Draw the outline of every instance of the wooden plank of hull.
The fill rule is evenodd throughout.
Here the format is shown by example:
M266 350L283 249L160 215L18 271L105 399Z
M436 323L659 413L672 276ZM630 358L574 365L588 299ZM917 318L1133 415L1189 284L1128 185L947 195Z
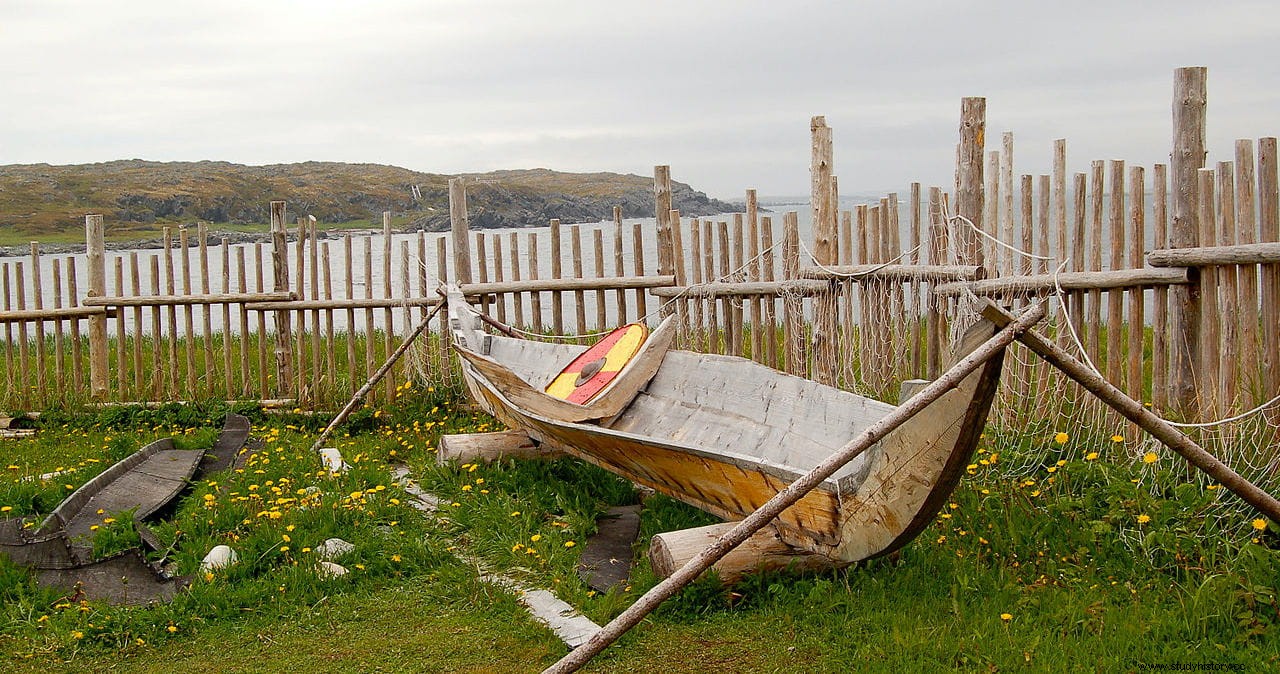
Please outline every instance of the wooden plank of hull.
M691 453L688 449L589 425L563 423L523 413L488 387L480 386L480 390L490 406L500 411L498 418L508 425L523 430L541 442L725 519L738 519L756 509L788 484L787 480L733 463ZM838 499L833 481L830 491L816 489L779 517L781 525L802 531L812 540L804 547L809 548L817 541L835 545L839 519Z

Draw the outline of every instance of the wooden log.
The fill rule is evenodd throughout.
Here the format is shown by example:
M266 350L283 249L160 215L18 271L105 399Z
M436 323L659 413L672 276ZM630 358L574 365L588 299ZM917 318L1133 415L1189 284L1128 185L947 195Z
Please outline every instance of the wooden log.
M328 391L336 390L337 354L336 355L334 309L326 309L325 314L324 329L326 378ZM323 301L332 301L334 296L332 277L331 256L330 244L327 240L321 247L320 264L323 271Z
M89 318L96 316L110 316L111 314L107 307L65 307L50 309L32 309L16 311L0 311L0 323L53 322L71 319Z
M472 283L471 266L471 260L468 231L469 227L466 198L465 178L450 178L449 183L450 218L453 249L453 267L454 281L460 284Z
M1014 138L1013 132L1004 132L1001 137L1002 141L1002 148L998 156L1000 160L998 165L1000 181L999 196L1000 194L999 208L1000 238L1009 245L1016 245L1016 223L1014 209ZM1008 275L1014 274L1023 261L1016 258L1014 252L1005 250L1001 273Z
M438 465L444 465L450 462L463 463L490 463L507 459L547 459L561 457L563 453L553 449L542 447L534 442L523 432L512 430L498 432L442 435L439 440L436 459Z
M1260 300L1262 325L1268 328L1263 330L1264 342L1262 368L1267 374L1262 398L1268 398L1280 391L1280 331L1273 327L1280 324L1280 264L1269 264L1262 268L1260 284L1261 296ZM1258 140L1258 203L1259 241L1265 243L1280 241L1280 183L1277 166L1277 138L1266 137Z
M249 396L252 390L250 358L249 321L249 313L242 303L239 308L238 322L240 338L240 351L239 366L240 374L237 396ZM238 245L235 249L236 279L239 292L248 292L247 282L246 247ZM226 337L230 341L230 333Z
M835 206L830 188L833 171L833 148L831 127L827 127L824 116L813 116L810 123L811 141L811 204L814 241L814 254L818 265L829 265L838 262L836 235Z
M375 337L375 315L373 309L367 308L364 312L365 342L364 377L367 381L372 378L375 371L375 363L377 344ZM372 248L373 244L372 234L365 238L363 267L364 272L365 300L372 300L374 295L373 268Z
M1110 246L1108 265L1112 270L1122 270L1125 264L1125 180L1124 162L1120 160L1112 160L1109 167L1110 181L1110 203L1108 223ZM1106 371L1109 380L1123 389L1125 372L1123 365L1124 361L1123 344L1124 297L1122 293L1113 291L1107 294L1107 348ZM1143 245L1138 241L1137 246Z
M984 177L983 229L991 237L997 239L1001 238L1000 208L1001 204L1000 187L1000 170L1001 162L999 149L986 152L987 162ZM997 275L1008 275L1006 268L1010 260L1009 252L985 237L981 237L980 244L984 250L984 258L990 270Z
M704 284L702 258L702 245L700 219L694 218L690 220L689 254L691 263L690 268L691 275L689 281L691 286L696 287ZM706 332L704 320L704 309L705 303L695 295L686 294L682 295L686 299L691 299L689 324L692 335L690 347L698 351L706 351ZM683 268L683 255L677 261Z
M1143 355L1145 315L1144 308L1144 293L1142 289L1128 291L1128 312L1127 316L1128 330L1126 392L1134 399L1143 400L1144 379L1143 374ZM1129 247L1127 264L1132 269L1143 268L1143 252L1146 231L1145 222L1146 207L1145 194L1146 190L1144 169L1140 165L1129 168L1129 210L1127 219L1129 228L1127 235Z
M1258 283L1259 269L1252 267L1241 267L1239 271L1239 305L1242 310L1240 317L1240 370L1243 376L1242 406L1251 409L1259 402L1260 386L1258 326L1257 316L1250 315L1258 309ZM1238 245L1252 245L1257 243L1257 212L1255 203L1256 189L1256 174L1252 142L1245 139L1236 140L1235 151L1235 163L1237 175L1235 201ZM1280 249L1276 257L1280 261Z
M265 399L270 397L268 361L266 343L266 316L257 316L257 323L258 374L259 398ZM264 292L264 276L263 247L261 243L254 243L254 273L255 291ZM350 262L350 255L348 255L348 270L352 269Z
M21 383L14 377L19 369L15 366L14 351L15 340L13 323L5 321L0 322L4 326L5 344L5 362L6 366L4 373L6 391L13 392L22 388ZM0 316L11 313L13 304L11 292L10 267L8 262L0 263Z
M944 334L945 330L942 313L942 302L934 287L927 292L928 302L926 317L926 331L925 364L926 376L930 378L938 376L942 372ZM946 260L947 250L947 227L941 187L929 187L929 263L936 266L941 264Z
M47 402L48 394L46 367L46 357L47 347L45 337L45 326L43 321L34 322L36 369L36 384L35 397L43 403ZM38 311L43 311L43 293L39 247L37 242L30 242L30 263L31 284L34 308Z
M231 345L233 337L231 310L231 303L222 303L220 313L222 324L223 369L224 379L224 393L228 399L236 397L233 358ZM221 261L221 293L226 294L232 293L231 274L230 243L228 238L224 237L220 241ZM211 326L206 326L207 334L211 334Z
M1200 273L1200 297L1201 307L1199 337L1201 350L1198 355L1198 383L1197 387L1199 410L1202 420L1215 418L1226 402L1219 398L1217 387L1220 375L1220 363L1217 356L1220 348L1220 317L1218 303L1218 268L1209 268ZM1198 169L1198 210L1199 240L1208 243L1216 240L1216 196L1215 173L1212 168Z
M200 311L202 328L201 340L206 391L212 397L216 372L213 359L212 306L203 306ZM198 266L200 275L200 289L202 293L207 294L211 292L207 230L205 223L201 221L197 223Z
M787 347L786 356L789 373L799 376L807 376L809 359L807 345L804 336L804 317L802 300L798 298L784 299L784 331ZM790 281L797 280L800 264L798 220L797 214L793 211L784 214L783 265L783 279Z
M751 282L762 280L762 272L760 229L757 193L755 189L747 189L745 197L747 236L747 254L749 258L746 281ZM764 300L757 297L750 300L751 346L752 359L758 362L764 362L764 343L766 332L763 322Z
M828 289L830 284L818 280L804 279L797 279L789 281L770 281L735 283L725 283L715 282L684 286L657 287L651 290L652 294L659 297L678 297L711 300L734 297L799 295L812 296Z
M986 119L985 114L986 98L976 97L962 98L960 129L959 161L957 169L957 214L971 221L976 228L983 229L982 217L984 209L983 176L983 157ZM984 265L982 249L975 232L966 227L958 227L957 232L956 253L961 264Z
M1146 263L1154 267L1192 267L1263 264L1280 264L1280 243L1272 242L1213 246L1175 249L1155 249L1146 254Z
M1155 410L1167 410L1169 397L1168 386L1168 337L1169 333L1168 318L1169 295L1166 287L1155 287L1153 291L1152 392L1152 403ZM1168 202L1167 187L1167 165L1157 163L1153 168L1153 242L1155 248L1160 249L1167 245L1168 228L1167 211Z
M717 264L716 279L722 281L730 281L730 247L728 222L722 220L717 222L716 237L718 246L716 260ZM719 315L720 348L717 353L726 354L733 352L732 345L736 337L733 329L732 316L732 303L726 298L722 298L720 302Z
M605 278L604 241L604 233L602 229L594 229L592 235L594 270L597 278ZM597 290L594 297L596 312L596 320L594 330L598 332L604 330L608 321L605 290ZM616 322L620 325L627 323L626 316L625 302L622 291L618 291L617 316ZM620 255L620 247L614 251ZM585 307L581 311L585 312Z
M765 527L748 538L712 565L709 570L715 572L722 583L728 585L735 584L749 573L783 570L827 570L846 566L827 557L790 546L783 541L772 527ZM666 579L735 527L737 523L729 522L656 534L652 537L648 554L651 567L658 578Z
M103 219L101 215L85 215L88 285L86 299L105 297L106 289L105 249ZM106 320L105 315L90 317L89 328L90 387L92 397L97 400L103 400L107 397L108 367ZM24 355L22 367L26 368ZM25 332L23 332L23 342L25 345Z
M270 213L272 237L273 292L286 292L289 287L287 248L287 235L285 221L285 212L286 202L273 200L270 204ZM277 391L282 394L287 394L293 381L293 355L291 318L288 311L277 311L275 315L276 329L275 359Z
M19 386L25 399L31 386L30 377L29 343L26 322L21 320L17 325L19 373ZM16 305L17 313L26 312L26 297L24 273L25 267L23 261L14 262L16 293ZM104 344L102 348L105 355L105 322L104 320L103 337ZM104 374L103 384L105 397L106 378ZM104 270L103 286L105 287L105 268ZM90 344L92 348L92 331Z
M626 275L624 260L624 230L621 206L615 206L613 210L614 221L613 236L613 265L614 277L622 277ZM617 289L615 299L618 310L618 324L626 324L629 320L629 310L626 292L622 289ZM642 320L642 313L638 308L636 317L637 321Z
M495 234L492 238L492 251L493 259L494 281L499 282L505 281L504 260L502 249L502 238L500 234ZM497 297L497 319L505 324L507 320L507 298L504 294ZM425 283L420 282L418 295L423 296L427 295ZM425 273L425 266L422 271Z
M529 251L527 266L529 279L536 282L539 278L538 249L538 241L535 233L528 233L526 238ZM534 332L542 332L542 316L541 293L533 290L530 294L531 314L531 324Z
M672 257L673 235L671 218L672 204L670 166L659 165L654 167L655 214L657 234L658 275L680 275L675 270Z
M389 300L393 299L391 211L383 211L383 298ZM383 327L384 357L389 357L394 348L394 305L389 305L383 312ZM394 403L396 385L394 362L392 368L388 370L388 375L385 380L385 399L388 404ZM467 248L468 264L470 259L470 247ZM482 256L484 249L479 249Z
M116 359L115 368L117 376L116 383L117 396L124 396L128 380L126 362L127 336L126 322L122 311L120 314L115 322L116 332ZM124 258L118 255L114 261L116 295L125 295L124 266ZM55 285L58 281L57 276L58 270L55 259ZM141 370L135 370L135 378L140 374ZM60 355L62 349L60 344L57 349Z
M550 219L549 238L550 276L553 281L562 279L562 257L561 224L559 219ZM563 294L559 291L551 291L552 334L562 337L565 333L563 321Z
M769 297L763 304L763 335L765 359L761 362L775 368L779 368L777 343L776 304L775 298ZM766 216L760 220L762 282L771 282L775 280L774 265L772 222L770 217Z
M1040 257L1053 258L1051 243L1051 182L1049 174L1040 174L1037 178L1038 189L1037 196L1038 224L1038 242L1037 253ZM1057 323L1058 305L1052 302L1047 308L1047 321L1051 324ZM1047 371L1042 370L1040 382L1043 389L1047 385ZM1064 331L1059 331L1060 338L1065 338ZM1049 263L1045 262L1046 268Z
M1202 67L1176 69L1173 99L1173 149L1171 157L1173 205L1168 244L1174 248L1191 248L1200 245L1197 207L1199 187L1197 171L1204 167L1205 155L1207 88L1207 70ZM1181 416L1190 417L1198 408L1196 379L1201 350L1201 289L1197 286L1170 288L1170 316L1171 344L1169 384L1171 405Z
M477 264L478 280L481 284L487 283L490 281L488 269L485 240L486 238L484 232L474 232L474 248L477 252L476 260ZM485 295L479 298L481 313L490 314L490 296Z
M1071 263L1067 268L1073 271L1086 271L1087 225L1087 174L1077 172L1073 177L1073 227L1071 257ZM1084 298L1080 293L1069 295L1068 319L1078 331L1083 327L1085 313Z
M1280 521L1280 501L1251 483L1199 446L1186 435L1097 375L1086 365L1032 329L1026 329L1017 339L1122 415L1142 428L1162 443L1274 521ZM1013 325L1009 314L992 304L983 311L984 316L1002 326Z
M1103 248L1105 164L1100 160L1096 160L1091 163L1090 195L1091 213L1088 270L1098 272L1102 270L1102 252ZM1100 289L1090 289L1087 297L1084 341L1085 351L1092 362L1097 363L1100 355L1100 327L1102 323L1102 299Z
M513 232L509 235L510 258L509 258L511 282L517 282L521 280L519 239L517 233ZM516 290L511 290L514 316L513 325L518 327L531 325L525 318L523 292Z
M306 373L309 369L307 349L307 315L304 310L292 311L292 322L296 337L294 341L295 348L293 353L295 366L294 371L295 378L292 385L296 396L303 401L310 399L310 380ZM294 279L292 289L298 297L305 298L306 280L306 240L308 234L303 217L297 217L295 221L297 226Z
M356 342L356 331L355 310L349 306L346 310L346 332L347 372L348 382L352 384L357 381L356 368L357 363ZM346 298L349 302L354 300L354 287L353 244L351 235L347 232L343 238L344 289Z
M633 272L636 277L643 277L646 271L644 258L643 229L641 223L634 223L632 240L633 250ZM649 314L647 294L644 289L635 288L635 298L637 317L637 321L643 321Z
M58 392L65 390L64 373L64 339L62 321L55 321L54 326L54 348L53 352L55 376L54 385ZM52 259L53 301L55 310L63 308L62 299L62 293L63 289L60 258ZM121 290L123 272L120 258L116 258L117 293ZM123 332L123 322L117 321L117 331L120 336ZM117 371L123 372L123 359L118 359ZM117 349L123 350L123 338L118 340Z
M83 390L83 356L81 342L80 320L70 320L70 335L72 347L72 373L73 385L77 391ZM79 297L76 264L76 258L69 255L66 259L66 265L68 277L68 307L72 309L79 308ZM141 332L139 329L135 334L134 345L137 350L137 339ZM122 313L117 318L123 322L124 318ZM134 370L140 372L140 368Z
M781 512L795 503L838 469L858 456L953 387L962 379L1009 344L1018 333L1043 317L1043 306L1037 306L958 362L949 370L906 403L896 408L864 431L857 437L771 498L766 503L649 591L600 630L588 641L545 670L543 674L557 674L576 671L634 626L664 601L699 576L733 549L773 521Z
M799 278L810 279L830 280L842 279L856 282L879 281L895 282L918 281L976 281L986 278L986 269L980 266L961 265L884 263L878 264L835 265L823 268L817 267L800 267Z
M149 295L94 297L87 298L81 303L87 307L157 307L250 303L280 303L282 308L296 309L299 301L296 294L290 291L276 292L263 292L218 293L183 295L161 294Z
M744 219L742 213L735 213L734 218L732 236L733 243L732 254L732 279L729 278L729 274L724 274L726 280L736 280L744 277ZM743 322L743 304L739 302L729 302L730 312L730 355L742 356L747 346Z
M935 294L946 297L964 294L966 289L980 296L994 296L1008 294L1033 295L1053 291L1056 285L1067 291L1089 290L1094 291L1177 285L1193 283L1190 273L1184 268L1152 269L1138 269L1092 272L1065 272L1058 274L1045 274L999 279L990 279L973 282L958 282L939 285L934 290Z
M917 278L909 281L907 292L908 301L907 314L910 320L907 333L910 340L910 375L914 377L924 376L923 337L921 333L924 325L920 304L920 282ZM921 193L921 183L913 182L910 186L909 208L910 228L910 246L912 251L904 262L914 268L921 265L923 255L920 251L923 238L922 226ZM1010 193L1008 197L1009 225L1012 229L1012 195L1010 186ZM1011 136L1010 134L1009 155L1011 163Z
M581 233L581 226L573 225L570 232L570 253L572 258L573 272L573 277L577 279L584 278L583 269L583 259ZM581 291L574 291L575 325L577 335L586 334L585 294Z
M1219 361L1218 395L1223 410L1233 410L1236 404L1239 350L1239 327L1242 317L1237 304L1238 297L1237 266L1221 266L1216 269L1219 286L1218 306L1219 310L1220 348L1209 353L1208 357L1216 357ZM1234 165L1227 161L1218 162L1216 170L1217 186L1217 229L1219 246L1233 246L1236 240ZM1248 320L1254 320L1250 314Z
M1066 139L1056 139L1053 143L1052 168L1052 212L1051 219L1053 228L1057 233L1055 256L1059 261L1067 260L1070 256L1066 209L1067 194ZM1049 261L1042 261L1043 271L1047 271Z
M152 357L153 387L154 399L160 400L165 398L165 390L168 385L168 370L161 365L164 361L163 346L163 334L162 311L161 307L157 305L152 307L151 315L152 319ZM155 255L149 255L149 267L152 292L159 296L161 285L159 256ZM266 369L264 365L264 378Z

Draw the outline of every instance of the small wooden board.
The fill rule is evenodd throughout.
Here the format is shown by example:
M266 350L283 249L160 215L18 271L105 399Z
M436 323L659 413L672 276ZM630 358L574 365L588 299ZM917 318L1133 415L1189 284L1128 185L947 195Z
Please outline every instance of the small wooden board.
M648 327L636 322L615 329L578 356L555 377L545 390L548 395L577 404L586 404L609 386L627 364L641 349L649 335Z

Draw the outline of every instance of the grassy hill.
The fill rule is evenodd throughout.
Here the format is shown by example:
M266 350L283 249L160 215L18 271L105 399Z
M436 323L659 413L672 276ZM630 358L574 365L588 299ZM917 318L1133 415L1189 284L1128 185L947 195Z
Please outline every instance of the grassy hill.
M83 236L83 215L103 213L112 239L152 237L165 224L201 221L234 229L255 229L267 222L269 201L287 200L290 217L313 215L323 224L352 227L380 223L382 211L392 211L397 228L444 230L448 221L448 175L424 173L387 165L322 162L251 166L222 162L160 162L126 160L92 164L58 166L43 164L0 166L0 242L77 240ZM613 206L621 206L625 217L653 216L652 178L612 173L576 174L537 169L468 174L468 204L472 228L543 226L552 217L570 223L611 218ZM685 184L673 184L674 206L691 216L731 211L731 205L711 199Z

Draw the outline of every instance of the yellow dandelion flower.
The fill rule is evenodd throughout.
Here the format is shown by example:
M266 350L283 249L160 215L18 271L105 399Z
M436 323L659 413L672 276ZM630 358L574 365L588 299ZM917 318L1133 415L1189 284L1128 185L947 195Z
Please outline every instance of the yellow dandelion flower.
M565 542L564 545L565 548L571 548L575 546L577 544L573 541L571 540Z
M166 628L168 632L172 633L176 633L179 629L173 624L169 624Z
M1261 518L1257 518L1252 521L1252 526L1255 530L1262 531L1267 528L1267 522Z
M83 639L85 635L82 631L77 630L71 633L72 638L78 640Z
M1116 443L1120 443L1124 442L1124 437L1118 434L1111 436L1112 442Z
M402 561L402 557L398 554L394 554L391 558L392 563L393 562L398 563Z
M103 519L103 524L109 524L114 523L117 519L110 517Z
M10 506L2 506L4 507L0 507L0 512L6 513L11 511L14 509Z
M1090 452L1085 456L1085 460L1090 461L1096 460L1099 456L1098 452Z
M1149 451L1144 454L1142 458L1143 463L1150 464L1155 463L1159 459L1158 455L1154 452Z
M517 517L521 515L521 511L513 511L510 516L513 517Z
M213 494L206 494L203 496L203 500L207 502L211 502L217 499L216 498Z
M1060 445L1066 444L1069 440L1069 435L1064 432L1059 432L1054 435L1054 442Z
M1006 622L1011 621L1011 620L1013 616L1009 613L1003 613L999 615L1001 620Z
M279 548L280 553L281 552L287 552L290 550L290 546L284 545Z
M535 534L530 537L531 542L538 542L542 538L540 534Z
M1146 514L1140 514L1137 518L1137 522L1140 524L1145 524L1151 521L1151 517Z

